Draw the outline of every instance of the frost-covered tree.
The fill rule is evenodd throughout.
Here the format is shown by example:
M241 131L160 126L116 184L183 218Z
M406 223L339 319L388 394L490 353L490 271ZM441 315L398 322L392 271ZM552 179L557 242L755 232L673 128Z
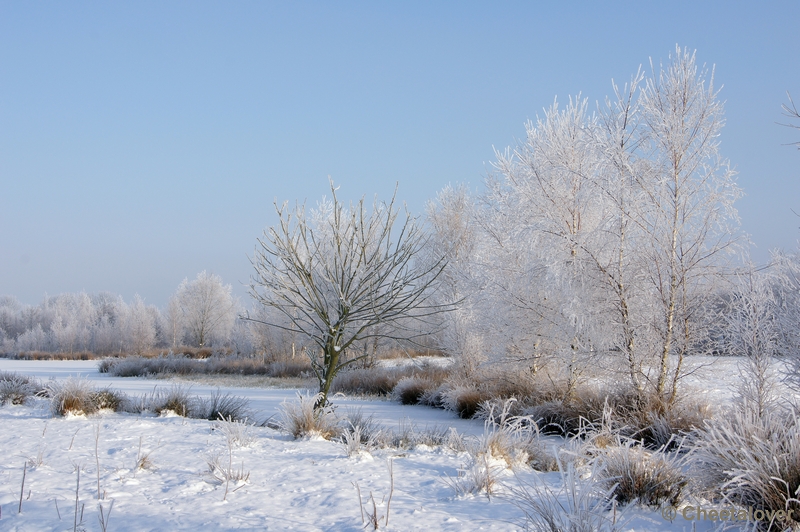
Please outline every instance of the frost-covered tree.
M50 327L50 340L55 351L71 352L91 349L91 330L96 320L95 308L88 294L82 292L77 294L60 294L47 303L46 307L53 317Z
M648 79L641 95L641 126L644 130L643 154L653 164L653 170L636 177L646 199L634 212L634 220L644 233L645 264L649 265L647 279L656 295L660 349L656 393L674 396L684 355L700 344L707 329L702 314L724 267L736 250L738 238L738 216L733 205L742 193L733 180L734 173L719 152L719 134L724 124L723 107L714 84L713 73L698 67L694 53L677 47L671 62ZM676 361L670 366L671 356Z
M782 252L774 252L773 259L772 276L774 280L777 302L777 321L779 329L778 352L788 363L787 381L796 388L800 389L800 250L790 253Z
M446 265L437 279L436 297L444 304L457 303L453 311L442 314L443 322L439 343L443 351L454 358L462 371L467 376L486 360L485 338L488 332L477 318L476 308L483 292L481 270L475 263L475 254L479 246L480 231L477 224L475 199L465 185L454 187L447 185L427 207L427 217L430 234L426 258L434 263L444 256Z
M154 346L156 339L156 320L153 311L147 307L141 297L137 294L131 304L127 305L121 318L121 328L123 335L124 343L127 352L137 355L141 355Z
M178 288L175 296L181 312L181 318L187 337L191 344L200 347L224 343L228 338L233 327L236 316L236 305L231 293L231 286L223 284L222 279L217 275L203 271L192 281L185 279Z
M182 341L184 333L184 326L183 313L181 309L181 305L177 293L168 300L167 306L161 314L161 328L164 344L173 349L177 348Z
M419 264L416 260L423 250L426 238L416 219L407 214L399 219L394 197L387 203L376 201L369 211L363 199L347 207L336 197L336 189L331 181L331 199L323 198L316 210L307 213L304 205L298 205L292 211L284 204L276 207L279 223L265 231L252 260L255 272L251 280L250 293L257 302L278 312L287 322L269 324L290 331L296 330L310 341L316 348L307 350L319 384L320 398L315 406L324 406L333 379L339 370L364 358L366 354L347 357L347 350L356 343L370 338L414 339L428 332L430 316L441 312L445 307L430 300L430 288L443 266L443 260Z
M499 175L489 183L484 198L487 221L483 224L492 234L493 256L501 261L492 268L506 275L495 275L496 283L507 307L516 310L517 320L526 318L533 327L518 328L512 338L516 337L516 349L529 353L537 363L555 361L564 372L568 394L598 354L605 349L600 335L596 334L598 314L603 310L586 252L593 249L596 255L604 242L605 224L609 207L599 186L602 158L596 138L596 117L588 113L588 102L575 97L561 110L556 103L546 112L544 118L527 124L526 140L513 151L498 152L495 166ZM498 217L495 212L504 212L506 216Z
M738 276L737 281L721 313L725 346L727 352L741 358L740 369L742 376L738 392L743 410L760 418L766 414L775 400L775 388L778 380L774 365L781 349L780 297L779 288L774 277L756 271L751 267L749 271Z
M491 347L490 358L523 364L533 373L547 367L565 376L568 390L590 370L621 365L632 387L640 394L653 393L666 402L674 401L684 355L708 348L709 308L737 247L738 221L733 204L740 194L728 165L719 153L719 134L724 119L711 74L697 66L694 55L678 48L669 63L647 77L639 71L627 86L614 86L614 97L590 114L587 101L573 97L563 109L554 104L541 119L527 123L525 139L513 149L497 153L496 172L488 179L475 211L474 242L457 270L480 290L480 298L469 297Z

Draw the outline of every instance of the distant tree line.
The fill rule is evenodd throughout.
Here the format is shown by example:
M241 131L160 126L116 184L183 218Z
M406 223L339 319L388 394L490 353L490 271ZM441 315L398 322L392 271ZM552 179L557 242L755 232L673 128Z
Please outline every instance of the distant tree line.
M232 297L230 285L225 285L219 276L203 271L194 280L184 279L163 310L147 304L137 294L131 302L126 302L119 296L105 291L97 294L67 293L46 297L37 305L23 305L13 296L0 296L0 354L11 355L33 352L71 353L88 352L98 355L144 355L156 350L168 351L184 347L251 354L268 349L273 351L282 347L281 333L269 337L270 331L243 321L238 317L243 311L239 302Z

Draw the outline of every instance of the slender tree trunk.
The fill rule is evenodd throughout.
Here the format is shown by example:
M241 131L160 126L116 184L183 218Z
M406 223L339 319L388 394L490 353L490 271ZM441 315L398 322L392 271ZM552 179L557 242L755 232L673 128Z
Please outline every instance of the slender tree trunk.
M657 392L659 396L663 396L667 384L669 367L669 356L673 340L677 293L679 285L678 272L677 243L678 239L679 219L679 162L674 162L673 167L673 216L671 230L670 269L670 280L668 296L666 319L666 328L661 356L659 377L657 383Z

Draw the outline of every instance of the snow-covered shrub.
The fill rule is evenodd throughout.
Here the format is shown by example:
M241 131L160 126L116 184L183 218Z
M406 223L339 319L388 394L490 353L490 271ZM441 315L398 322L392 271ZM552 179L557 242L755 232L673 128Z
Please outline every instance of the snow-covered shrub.
M238 469L233 466L230 456L224 457L220 453L210 455L206 460L208 467L208 476L213 482L226 485L232 481L234 484L245 483L249 480L250 472L244 469L244 463L242 463Z
M666 404L654 398L647 398L639 404L616 405L615 412L619 419L619 424L624 427L623 433L630 438L641 441L646 446L652 449L657 449L674 444L693 431L703 426L706 421L712 418L713 410L709 404L699 399L694 398L692 394L687 393L671 404Z
M242 421L248 418L249 410L249 402L246 398L232 395L228 393L223 394L219 391L214 391L209 398L202 398L198 397L191 406L188 416L193 418L204 419L215 421L219 419L223 419L237 421Z
M374 395L386 395L390 394L400 379L408 375L411 370L403 368L379 368L359 368L351 369L339 372L333 382L331 389L332 392L340 392L353 394Z
M213 430L217 431L225 436L228 444L231 448L247 447L255 443L256 438L252 433L252 425L247 423L246 420L237 420L230 418L225 418L221 417L213 423Z
M422 397L430 391L438 388L439 384L429 378L418 376L409 376L398 381L392 392L392 398L403 404L410 405L419 404Z
M92 399L95 405L98 410L108 409L116 412L124 409L128 399L126 395L122 392L108 388L107 388L94 393Z
M793 517L786 522L774 523L780 529L796 527L800 524L800 422L796 412L788 414L768 412L759 417L752 411L738 411L726 417L720 417L708 423L693 435L694 473L701 487L705 488L708 497L744 507L750 507L769 512L783 511L787 513L791 510Z
M114 358L108 357L110 358L103 358L98 365L98 373L108 373L114 365L120 361L120 359Z
M481 454L471 457L470 462L464 467L458 470L456 478L449 478L445 481L453 488L457 495L461 495L483 493L489 498L496 493L500 485L499 478L506 468L503 463L487 454Z
M193 402L189 395L189 389L179 385L174 385L167 390L161 388L154 392L149 399L148 409L160 415L170 412L183 417L188 417L193 407Z
M444 408L444 394L449 388L448 384L444 383L436 387L426 390L420 397L417 404L429 406L436 408Z
M478 411L481 403L491 398L488 394L474 386L467 384L458 384L444 391L442 395L442 401L445 408L457 414L462 418L472 418Z
M7 403L18 405L24 404L29 398L34 395L42 389L41 384L36 380L14 372L10 372L0 371L0 405Z
M326 439L336 436L340 432L339 421L332 408L328 405L318 408L314 407L320 395L303 395L298 393L296 402L283 402L279 408L280 424L282 429L290 433L295 439L307 437L320 437Z
M519 487L510 487L509 500L524 512L523 525L525 529L546 532L614 532L625 529L625 512L615 509L610 489L602 489L597 480L602 476L600 464L594 464L589 474L584 476L578 473L573 462L559 467L561 474L561 489L552 489L540 475L534 475L532 484L520 483Z
M343 429L341 433L340 440L344 447L348 457L356 456L365 453L369 454L373 450L379 446L380 432L369 432L360 425L355 425L351 424Z
M86 379L71 377L62 381L51 380L46 386L46 392L50 400L50 404L51 410L54 415L63 416L69 414L79 415L84 414L88 415L97 411L98 407L95 400L97 393L91 382Z
M649 451L633 440L618 438L616 443L597 450L596 459L603 464L601 477L603 486L609 489L617 502L624 505L635 501L642 505L656 508L666 504L677 507L682 501L690 479L683 472L685 457L676 453L670 454L663 450Z
M341 436L344 443L348 443L344 440L347 438L355 445L357 440L358 443L374 447L379 447L386 446L388 433L377 424L372 415L366 417L360 408L353 410L349 410L344 418L341 422L342 430ZM357 432L358 438L353 438Z

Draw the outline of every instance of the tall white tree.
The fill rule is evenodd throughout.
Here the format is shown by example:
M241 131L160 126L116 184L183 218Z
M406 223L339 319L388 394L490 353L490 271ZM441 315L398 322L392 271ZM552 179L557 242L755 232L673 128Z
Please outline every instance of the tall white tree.
M125 307L120 328L123 334L124 341L127 351L140 356L155 345L156 335L155 317L153 313L145 304L141 297L137 294L131 304Z
M181 311L182 321L188 339L195 346L202 347L224 343L229 338L236 316L236 307L234 299L231 294L231 286L223 284L222 279L217 275L203 271L192 281L185 279L180 285L176 293L176 301Z
M659 310L656 327L660 335L660 356L656 387L656 393L674 395L684 355L699 345L705 330L702 314L721 272L736 250L739 238L738 216L733 204L742 194L733 179L734 173L719 152L719 133L724 124L723 107L714 84L713 73L698 67L694 53L677 46L670 62L647 80L641 95L642 125L646 141L642 146L643 154L653 164L653 171L638 175L637 180L647 200L634 212L634 219L643 231L649 282L656 295ZM675 358L674 364L670 368L670 356Z
M487 360L485 341L487 332L477 318L476 308L483 292L482 277L475 265L475 255L480 246L480 233L476 217L475 199L464 184L454 187L447 185L427 207L427 218L431 235L427 249L427 259L435 263L445 257L446 265L437 280L438 289L435 296L443 303L457 303L453 311L441 314L444 322L440 335L440 347L458 362L460 369L467 377Z

